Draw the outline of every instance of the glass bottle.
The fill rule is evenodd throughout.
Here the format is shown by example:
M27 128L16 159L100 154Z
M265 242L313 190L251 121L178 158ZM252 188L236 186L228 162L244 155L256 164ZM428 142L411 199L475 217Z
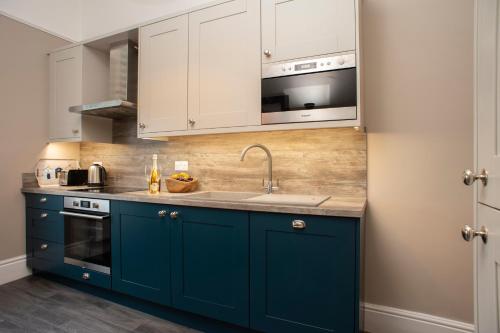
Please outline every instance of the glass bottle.
M161 178L160 173L158 168L158 164L157 160L158 158L157 154L153 154L153 164L150 175L149 184L149 193L154 194L155 194L159 193L160 189Z

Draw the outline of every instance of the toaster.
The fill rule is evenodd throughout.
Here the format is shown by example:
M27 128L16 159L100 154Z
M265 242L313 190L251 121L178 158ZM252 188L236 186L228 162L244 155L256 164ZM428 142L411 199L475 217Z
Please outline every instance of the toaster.
M59 174L59 185L66 186L81 186L87 184L88 172L88 170L78 169L70 169L72 170L65 171L61 171Z

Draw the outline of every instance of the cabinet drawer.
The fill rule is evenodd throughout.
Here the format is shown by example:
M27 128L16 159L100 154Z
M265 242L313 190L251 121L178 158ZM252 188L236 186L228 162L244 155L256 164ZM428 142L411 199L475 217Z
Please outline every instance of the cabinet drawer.
M29 266L33 269L44 272L47 272L59 275L61 274L63 263L62 261L55 261L38 258L32 257L34 258L29 259Z
M26 199L27 207L58 211L63 209L63 197L55 195L35 194L27 194Z
M111 276L109 275L86 269L77 266L66 264L64 264L63 271L63 275L68 278L87 284L107 289L111 289Z
M62 263L64 255L64 248L62 244L57 243L45 240L37 239L32 239L33 251L33 257L41 259L48 260L56 262L60 262Z
M58 243L64 243L64 220L58 211L45 210L41 209L28 209L28 220L31 225L30 227L31 237L50 241Z

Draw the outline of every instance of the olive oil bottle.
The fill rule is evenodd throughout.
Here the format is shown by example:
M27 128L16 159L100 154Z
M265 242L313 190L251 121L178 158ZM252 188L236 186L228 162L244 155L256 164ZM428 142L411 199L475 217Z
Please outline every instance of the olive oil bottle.
M161 179L160 172L158 168L158 158L157 154L153 154L153 165L151 171L149 182L149 193L151 194L155 194L159 193L160 189Z

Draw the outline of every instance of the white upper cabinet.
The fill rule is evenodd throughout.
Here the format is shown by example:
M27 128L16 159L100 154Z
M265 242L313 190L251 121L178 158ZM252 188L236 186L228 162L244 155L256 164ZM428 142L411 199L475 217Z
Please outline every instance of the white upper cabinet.
M81 45L50 53L50 65L49 133L49 142L74 142L83 141L112 142L112 121L108 119L100 119L92 117L83 117L78 114L69 112L69 107L82 104L88 101L103 100L107 94L107 68L108 64L102 52Z
M68 111L69 106L80 104L82 100L82 56L81 47L73 47L50 55L50 108L49 137L50 141L81 141L81 116Z
M154 136L163 132L187 130L188 66L188 14L145 26L140 29L139 74L139 118L138 137L144 137Z
M189 13L189 69L188 128L191 130L256 125L260 125L260 102L261 98L260 85L261 60L260 55L260 1L254 0L233 0L197 11Z
M262 0L262 63L268 63L354 50L356 46L356 15L355 0Z

